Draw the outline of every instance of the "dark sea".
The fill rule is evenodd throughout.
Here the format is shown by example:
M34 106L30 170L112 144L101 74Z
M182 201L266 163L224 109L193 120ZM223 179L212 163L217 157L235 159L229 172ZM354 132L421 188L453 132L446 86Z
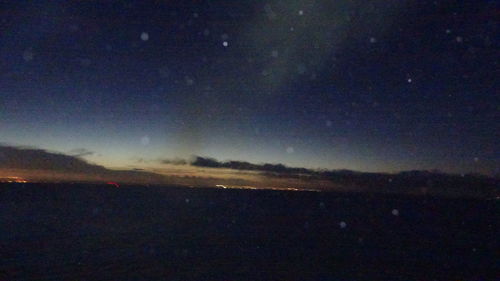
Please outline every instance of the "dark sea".
M500 280L500 202L492 200L439 198L360 193L307 192L197 188L186 188L170 186L120 186L81 184L1 184L0 189L0 281L21 280L233 280L443 280Z

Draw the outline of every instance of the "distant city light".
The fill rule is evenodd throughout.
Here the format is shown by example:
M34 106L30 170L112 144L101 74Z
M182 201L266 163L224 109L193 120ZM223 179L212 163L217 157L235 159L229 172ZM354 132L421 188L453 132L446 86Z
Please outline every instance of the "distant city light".
M14 176L10 176L6 177L0 177L0 183L25 183L29 182L27 180L20 177Z

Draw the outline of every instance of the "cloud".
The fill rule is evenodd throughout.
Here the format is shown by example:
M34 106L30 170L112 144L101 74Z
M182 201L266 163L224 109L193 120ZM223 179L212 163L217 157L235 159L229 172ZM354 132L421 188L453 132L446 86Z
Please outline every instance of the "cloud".
M263 164L253 164L248 162L240 161L231 161L221 162L215 159L195 156L190 164L194 166L200 167L223 168L239 170L243 170L258 171L275 173L286 174L311 174L315 172L309 169L301 168L296 168L288 167L282 164L271 164L267 163Z
M263 188L284 187L291 187L299 189L374 192L408 194L428 194L447 196L493 198L499 195L500 179L478 175L453 175L432 171L408 171L395 174L381 173L367 173L345 170L316 170L291 167L281 164L257 164L241 161L221 161L211 158L196 156L190 160L176 159L161 159L161 163L181 165L177 168L169 167L170 172L160 174L139 169L121 170L111 170L99 165L89 163L78 156L51 152L41 149L26 147L19 147L0 145L0 176L20 176L29 180L58 181L89 181L96 182L115 181L125 183L150 184L176 184L194 186L213 186L222 184L243 185ZM83 149L78 155L85 154ZM250 171L245 174L241 171Z
M257 184L251 176L225 171L210 170L204 173L199 171L194 166L182 165L190 163L186 160L178 159L165 159L159 160L133 159L145 163L162 161L163 163L178 164L178 168L169 167L166 171L149 170L133 167L123 170L112 170L102 166L89 163L78 156L52 152L32 147L23 147L0 144L0 177L18 176L31 181L53 182L58 181L73 181L100 182L115 181L120 183L143 184L179 185L188 186L214 186L218 184L247 185ZM83 153L74 153L78 155ZM261 186L265 187L263 182Z
M95 180L99 181L111 180L131 182L164 182L166 177L150 172L127 170L111 170L99 165L91 164L80 158L83 155L89 155L90 151L83 150L74 151L76 155L67 155L59 153L51 152L42 149L23 147L19 147L0 145L0 172L13 171L39 179L50 180Z
M223 162L210 158L195 156L190 164L196 167L219 168L239 170L261 171L261 175L269 179L281 179L296 180L295 185L299 182L306 183L312 183L329 182L330 186L325 189L328 189L334 186L339 190L397 193L429 193L450 196L467 196L490 197L500 193L500 183L499 179L476 174L462 175L447 174L437 171L403 171L395 174L385 173L370 173L347 170L317 170L302 168L288 167L283 164L253 164L248 162L238 161L227 161Z
M187 160L180 158L165 158L153 159L149 159L140 157L136 157L131 159L133 161L137 163L143 164L158 163L162 164L179 165L187 165L191 163Z
M174 158L172 159L166 158L162 159L157 160L162 164L180 165L186 165L190 163L187 160L179 158Z
M78 148L69 151L69 155L77 157L83 157L93 155L95 154L95 152L88 150L84 148Z
M68 155L57 153L49 152L41 149L5 146L0 146L0 168L37 170L48 170L64 172L102 173L108 170L102 166L90 164L77 157L80 155Z

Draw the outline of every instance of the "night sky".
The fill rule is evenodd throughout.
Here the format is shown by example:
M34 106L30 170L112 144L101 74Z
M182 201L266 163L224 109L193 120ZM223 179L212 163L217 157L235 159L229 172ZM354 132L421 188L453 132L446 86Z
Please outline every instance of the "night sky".
M39 1L0 1L0 142L11 145L31 146L66 153L88 151L86 160L110 167L132 167L145 159L184 158L194 155L259 163L280 163L298 167L390 172L417 169L439 169L447 172L497 174L500 156L499 135L500 130L499 59L498 23L499 7L497 1L386 1L232 1L118 1Z

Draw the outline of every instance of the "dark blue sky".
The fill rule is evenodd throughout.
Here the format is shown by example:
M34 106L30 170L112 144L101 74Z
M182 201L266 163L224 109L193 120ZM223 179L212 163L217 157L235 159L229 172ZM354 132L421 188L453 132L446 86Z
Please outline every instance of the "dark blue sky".
M137 158L150 159L184 157L199 155L254 162L267 162L314 168L343 168L367 171L393 171L415 169L439 169L452 172L498 173L500 151L498 143L499 129L498 61L499 57L498 26L494 20L500 9L495 1L293 1L286 1L180 1L64 1L0 2L0 142L16 145L27 145L68 153L81 147L93 152L87 160L114 167L135 166Z

